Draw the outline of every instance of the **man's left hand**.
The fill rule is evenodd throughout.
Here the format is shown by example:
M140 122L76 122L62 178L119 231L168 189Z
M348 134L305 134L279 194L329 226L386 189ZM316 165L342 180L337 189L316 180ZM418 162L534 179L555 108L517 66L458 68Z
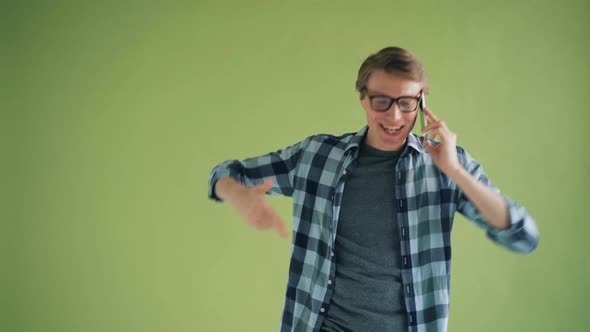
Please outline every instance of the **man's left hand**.
M430 139L434 140L437 136L440 137L440 143L435 146L428 141L421 143L431 156L437 167L447 175L449 175L461 167L461 166L458 160L456 146L456 134L449 129L444 121L438 119L435 114L431 112L429 108L425 106L424 113L427 117L427 121L428 125L422 130L423 133L428 132L430 133Z

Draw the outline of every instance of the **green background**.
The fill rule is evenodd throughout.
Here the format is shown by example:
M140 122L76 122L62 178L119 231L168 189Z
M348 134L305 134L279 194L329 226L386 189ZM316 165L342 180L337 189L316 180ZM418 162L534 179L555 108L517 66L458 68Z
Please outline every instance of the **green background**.
M320 132L339 134L358 130L366 121L353 86L359 65L369 54L391 44L408 48L424 61L431 81L430 108L458 134L458 142L483 164L490 177L504 192L527 207L537 221L541 234L540 246L532 255L515 255L489 242L481 231L458 215L455 224L449 331L583 331L590 322L588 308L590 285L587 262L589 225L587 204L590 160L587 154L588 106L590 2L586 1L422 1L226 1L163 3L135 2L87 5L80 2L28 1L1 4L0 80L3 181L1 331L89 331L275 331L279 328L288 271L290 243L274 234L256 231L241 221L231 207L207 200L207 182L210 170L222 160L254 156L273 151ZM290 225L290 199L271 197L271 202Z

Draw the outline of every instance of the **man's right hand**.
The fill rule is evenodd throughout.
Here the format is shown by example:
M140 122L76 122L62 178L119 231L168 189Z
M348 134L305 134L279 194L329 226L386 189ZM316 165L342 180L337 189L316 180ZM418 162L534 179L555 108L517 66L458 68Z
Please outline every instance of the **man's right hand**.
M217 196L231 204L242 218L249 224L259 230L274 229L282 238L288 238L288 231L285 223L271 206L266 198L266 193L272 186L272 179L268 179L262 184L250 187L245 186L236 180L230 177L225 177L218 180L215 186L215 192Z

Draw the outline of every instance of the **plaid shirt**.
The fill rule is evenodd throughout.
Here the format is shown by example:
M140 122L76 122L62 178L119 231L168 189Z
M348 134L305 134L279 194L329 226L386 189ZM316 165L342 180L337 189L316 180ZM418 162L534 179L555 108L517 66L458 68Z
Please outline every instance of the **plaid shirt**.
M358 132L335 136L322 134L313 136L282 150L246 160L228 160L214 168L209 178L209 198L218 200L213 191L214 184L221 177L230 176L249 186L260 184L270 177L274 182L269 194L293 197L293 239L287 289L280 331L319 331L334 290L335 267L334 244L344 188L348 174L354 170L360 144L368 130L366 126ZM539 236L535 222L525 209L506 196L511 227L504 230L495 229L488 225L476 208L451 179L438 169L415 135L411 134L395 168L396 184L396 206L401 255L401 273L409 331L446 331L449 311L451 259L451 230L456 210L482 229L491 240L515 252L528 253L536 248ZM480 166L463 148L457 147L459 161L466 170L485 185L498 192Z

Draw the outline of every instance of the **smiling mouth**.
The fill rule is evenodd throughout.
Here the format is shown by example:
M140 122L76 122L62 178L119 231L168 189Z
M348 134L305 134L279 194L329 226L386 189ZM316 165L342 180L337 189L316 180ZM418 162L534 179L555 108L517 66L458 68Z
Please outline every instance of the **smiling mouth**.
M395 133L399 132L404 126L397 127L393 127L385 126L381 124L382 129L388 133L394 134Z

